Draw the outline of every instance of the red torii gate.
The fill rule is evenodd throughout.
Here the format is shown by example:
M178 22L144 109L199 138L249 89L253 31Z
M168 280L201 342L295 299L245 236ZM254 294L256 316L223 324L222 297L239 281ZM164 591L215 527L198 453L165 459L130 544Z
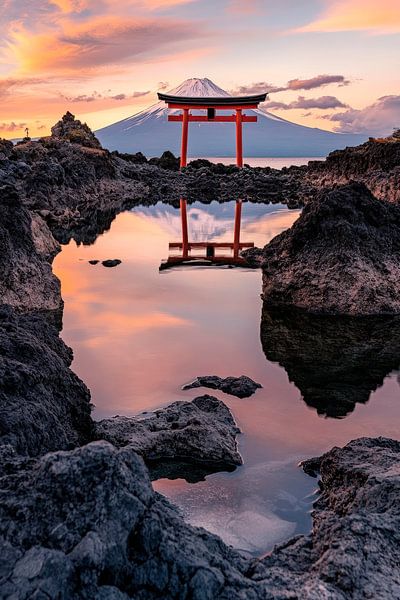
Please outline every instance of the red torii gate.
M182 131L180 168L187 167L188 130L189 122L236 122L236 164L239 168L243 168L243 147L242 122L257 122L257 116L250 116L243 114L243 109L254 109L258 108L259 103L265 101L267 93L248 96L235 97L231 96L221 97L194 97L174 96L166 94L158 93L159 100L166 102L169 109L179 109L183 111L180 115L168 115L168 121L177 122L182 122ZM186 199L180 199L180 206L182 225L182 242L170 244L170 248L182 247L182 260L189 259L189 250L194 247L207 247L207 255L213 258L213 262L217 262L215 258L215 247L226 247L233 248L233 261L240 262L239 253L240 248L255 246L253 243L240 243L240 231L242 200L236 200L235 213L234 240L232 244L217 244L189 243L188 238L187 213ZM228 115L218 115L216 110L226 110L234 109L236 114ZM207 110L205 115L191 114L190 110Z
M167 103L169 109L182 109L182 114L168 116L168 121L182 122L182 137L180 166L184 168L187 164L188 130L189 122L236 122L236 163L238 167L243 167L243 161L242 122L257 122L257 116L249 116L242 113L243 109L254 109L258 108L259 103L265 101L267 93L249 96L233 97L234 96L220 97L194 97L174 96L166 94L158 93L158 98ZM234 109L237 114L229 115L217 115L216 110L226 110L229 109ZM189 110L207 110L207 115L192 115Z

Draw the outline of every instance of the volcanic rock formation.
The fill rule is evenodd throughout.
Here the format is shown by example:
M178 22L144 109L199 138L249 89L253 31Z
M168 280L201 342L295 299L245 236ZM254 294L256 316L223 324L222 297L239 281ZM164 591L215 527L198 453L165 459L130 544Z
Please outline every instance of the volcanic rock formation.
M339 600L373 598L396 598L400 596L399 547L398 539L400 506L400 443L382 438L355 440L343 448L335 448L320 458L306 461L304 467L309 473L321 472L321 494L313 509L314 526L311 535L298 536L276 548L266 558L249 560L203 529L187 525L170 503L152 490L145 465L131 448L117 449L102 440L72 451L51 453L37 460L17 457L10 447L1 447L0 512L1 597L18 600L43 597L65 600L124 600L181 599L202 600L255 600L269 598L302 598Z
M290 229L277 236L257 255L254 250L242 252L247 260L257 260L263 270L263 301L269 307L292 306L316 313L358 315L381 314L400 314L400 207L376 200L363 184L350 184L327 192L321 192L317 199L306 206L299 218Z
M59 337L57 329L40 313L19 314L9 306L0 304L0 445L9 444L18 454L36 456L54 450L69 449L93 439L89 389L84 384L69 368L72 361L72 352Z
M400 203L400 129L391 136L384 138L370 138L368 142L357 146L331 152L325 161L310 162L305 172L305 181L313 187L318 188L358 181L365 184L375 197L395 203Z

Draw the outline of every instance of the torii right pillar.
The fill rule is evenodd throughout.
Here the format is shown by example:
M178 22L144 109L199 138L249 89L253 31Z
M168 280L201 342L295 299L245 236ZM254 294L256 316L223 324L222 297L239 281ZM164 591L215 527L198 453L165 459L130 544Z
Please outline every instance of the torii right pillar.
M236 109L236 163L237 167L242 168L243 166L243 149L242 126L242 109ZM236 200L235 212L234 235L233 254L234 258L238 258L239 254L240 246L241 210L242 212L242 200Z

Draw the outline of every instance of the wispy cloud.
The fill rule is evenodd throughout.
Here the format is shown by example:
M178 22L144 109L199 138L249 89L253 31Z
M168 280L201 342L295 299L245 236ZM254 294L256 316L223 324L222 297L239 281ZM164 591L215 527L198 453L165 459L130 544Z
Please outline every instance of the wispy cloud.
M378 2L375 0L328 0L326 9L322 14L309 24L295 30L295 32L329 32L363 30L380 34L400 32L400 4L399 0L381 0Z
M96 91L95 91L90 94L81 94L74 96L69 96L62 94L61 95L63 99L69 102L75 103L84 102L93 102L99 100L115 100L120 101L122 100L139 98L149 94L150 90L142 92L140 91L136 91L130 94L123 93L113 94L102 94Z
M28 124L24 122L18 123L16 123L12 121L13 122L5 123L7 122L0 123L0 131L7 132L7 133L14 132L24 129L27 125Z
M337 84L340 86L345 86L350 84L350 81L342 75L331 75L323 74L307 79L297 79L289 80L285 89L290 90L309 90L318 88L333 84Z
M231 91L232 95L255 94L264 92L273 93L288 91L310 90L327 86L328 85L336 84L339 86L345 86L350 84L350 80L341 75L332 75L322 74L306 79L297 78L288 81L286 85L282 86L278 86L265 81L261 81L245 85L239 86Z
M324 110L341 108L345 108L349 107L334 96L322 96L318 98L306 98L303 96L298 96L298 99L289 103L285 103L277 101L272 101L263 103L262 107L269 109L289 110L294 109L304 109L302 110L317 109Z

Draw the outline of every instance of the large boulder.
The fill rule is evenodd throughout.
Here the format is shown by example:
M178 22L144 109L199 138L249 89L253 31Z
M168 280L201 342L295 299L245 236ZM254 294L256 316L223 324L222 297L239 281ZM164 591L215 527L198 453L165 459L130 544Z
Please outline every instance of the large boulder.
M320 194L315 201L306 206L299 218L290 229L275 237L263 250L257 259L263 270L263 299L265 304L272 307L285 307L292 306L316 313L359 315L400 314L400 207L376 200L364 185L354 183Z
M170 478L183 477L193 482L203 479L206 474L222 470L232 471L243 462L237 450L236 437L240 432L228 407L215 397L205 395L188 402L179 401L157 411L132 417L116 416L96 423L96 438L107 440L118 447L128 446L142 456L150 468L153 477L167 476Z
M37 215L32 219L30 212L22 205L19 195L15 187L8 185L0 187L0 302L22 310L60 311L62 307L62 301L60 293L60 282L52 272L50 261L59 250L59 246L54 240L44 221Z
M88 389L69 368L73 357L72 352L60 338L55 327L41 315L16 313L10 306L0 304L0 445L10 445L18 453L31 456L43 454L51 450L69 449L92 440L92 422L90 416L90 394Z

